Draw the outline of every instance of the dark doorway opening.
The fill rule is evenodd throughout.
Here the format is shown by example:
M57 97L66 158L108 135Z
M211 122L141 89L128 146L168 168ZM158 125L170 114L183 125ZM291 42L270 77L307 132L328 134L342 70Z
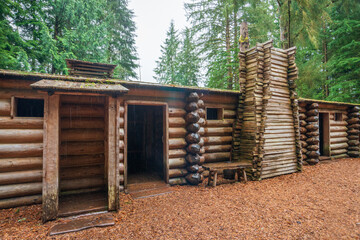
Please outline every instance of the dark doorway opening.
M149 182L164 180L164 148L163 144L164 126L164 106L128 105L127 118L128 122L127 129L127 176L129 184Z
M319 144L320 156L330 156L329 147L330 149L330 135L329 118L329 114L327 113L320 113L319 116Z

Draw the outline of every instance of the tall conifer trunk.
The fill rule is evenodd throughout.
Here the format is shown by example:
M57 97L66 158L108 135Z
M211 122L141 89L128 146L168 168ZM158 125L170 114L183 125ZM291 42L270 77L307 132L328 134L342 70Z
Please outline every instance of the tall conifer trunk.
M226 34L226 43L227 61L227 65L228 75L227 87L228 89L232 89L233 85L232 69L231 64L231 55L230 32L230 23L228 7L226 7L226 12L225 10L226 17L225 15L226 26L226 30L225 28Z

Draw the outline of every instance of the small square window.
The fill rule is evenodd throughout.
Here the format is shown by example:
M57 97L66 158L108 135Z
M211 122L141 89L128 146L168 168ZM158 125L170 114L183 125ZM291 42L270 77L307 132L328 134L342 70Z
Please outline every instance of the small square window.
M15 102L16 117L44 117L44 100L42 99L31 99L21 98L17 98L16 97Z
M206 119L209 120L222 120L223 118L223 109L221 108L206 108Z
M335 121L343 121L343 118L342 113L335 113Z

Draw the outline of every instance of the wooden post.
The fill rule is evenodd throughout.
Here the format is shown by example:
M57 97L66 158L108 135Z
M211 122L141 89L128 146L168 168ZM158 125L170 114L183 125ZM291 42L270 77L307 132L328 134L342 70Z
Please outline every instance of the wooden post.
M43 161L43 174L42 203L42 210L43 208L42 218L43 222L45 222L56 218L58 213L59 193L59 124L59 103L60 95L53 95L45 97L44 118L44 138Z
M120 179L118 178L119 174L119 161L118 156L116 156L116 125L116 99L112 97L108 97L108 109L107 107L108 112L106 124L107 124L107 133L106 146L107 168L108 206L108 211L119 210L119 191Z

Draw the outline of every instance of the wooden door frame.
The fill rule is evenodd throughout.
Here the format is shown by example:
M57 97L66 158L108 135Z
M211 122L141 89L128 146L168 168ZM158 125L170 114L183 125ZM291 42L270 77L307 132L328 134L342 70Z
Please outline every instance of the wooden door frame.
M169 130L168 115L169 110L168 105L168 103L164 102L149 101L135 100L128 100L124 102L125 113L124 111L124 135L125 133L124 140L124 146L125 144L124 151L124 188L127 189L128 166L127 165L127 151L128 147L127 140L128 114L128 105L132 105L155 106L161 106L163 110L163 153L164 175L164 181L169 184L169 160L168 153L169 149L168 144L169 135L168 128Z
M330 137L330 113L328 112L324 112L320 111L319 114L319 138L320 138L320 135L322 136L322 138L323 139L319 139L323 146L323 155L319 155L322 156L331 156ZM321 123L322 127L323 132L320 134L320 125ZM322 118L320 118L320 114L322 114ZM322 120L322 122L320 123L320 120ZM321 148L321 146L318 147Z

